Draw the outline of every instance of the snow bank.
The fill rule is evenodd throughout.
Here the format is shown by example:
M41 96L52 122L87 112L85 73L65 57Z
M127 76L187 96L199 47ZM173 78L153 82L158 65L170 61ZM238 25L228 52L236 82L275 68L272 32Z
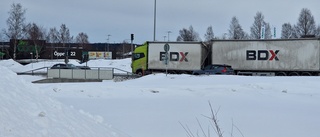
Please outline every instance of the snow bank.
M1 77L0 88L0 101L1 99L0 108L1 108L0 115L0 137L17 137L22 136L26 137L30 136L35 137L45 136L50 137L67 137L84 136L88 137L92 136L97 137L113 137L124 136L119 132L102 123L103 122L103 118L99 116L93 116L83 111L78 112L70 107L65 106L59 102L49 97L29 82L22 80L13 72L6 67L0 66L0 73ZM12 61L8 61L7 67L13 68L17 66L22 67L16 64L12 64Z
M266 77L232 76L219 75L207 76L153 74L135 79L118 82L110 81L83 83L77 83L29 84L36 78L29 76L17 76L8 69L0 67L2 77L0 93L1 106L0 117L0 137L5 136L97 136L120 136L120 132L110 129L111 126L104 126L104 120L133 137L185 137L186 133L180 124L186 125L195 133L201 132L196 117L207 131L209 127L213 135L215 134L205 116L210 116L210 109L208 105L208 101L212 102L213 109L219 110L218 119L225 136L229 136L234 128L233 137L242 137L232 125L237 126L245 137L299 137L303 136L314 137L319 137L320 118L318 118L320 113L320 98L319 85L320 77ZM89 60L88 67L114 67L125 70L130 71L130 58L121 60ZM0 61L0 65L7 67L12 70L22 68L38 68L59 62L42 62L21 66L9 60L4 62ZM76 61L69 62L78 65ZM63 105L74 106L71 108ZM54 100L59 100L62 104Z
M79 61L72 59L69 60L69 63L78 66L86 66L86 65L90 67L112 67L123 70L129 72L131 72L131 58L124 58L126 59L112 60L105 60L103 59L91 60L86 63L84 63L80 64ZM30 64L24 65L22 65L15 61L11 59L7 60L1 60L0 62L0 66L2 66L6 67L15 72L23 72L40 68L45 67L50 67L58 63L65 63L64 60L51 60L35 62Z
M11 59L7 60L1 60L0 62L0 66L6 67L13 71L17 72L19 70L24 70L23 66L24 68L24 66L17 62Z

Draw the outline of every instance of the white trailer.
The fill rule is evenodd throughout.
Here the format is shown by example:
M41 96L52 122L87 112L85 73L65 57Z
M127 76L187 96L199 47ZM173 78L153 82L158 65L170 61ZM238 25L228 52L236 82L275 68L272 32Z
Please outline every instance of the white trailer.
M189 71L198 70L204 65L205 60L208 56L209 50L203 43L199 42L148 42L148 53L147 51L148 56L147 60L148 64L148 68L147 69L151 71L161 71L166 70L170 71L174 73L185 73ZM169 44L168 58L168 62L166 66L165 64L165 59L166 53L164 49L164 44Z
M283 76L288 75L292 76L303 75L319 75L320 69L320 43L319 39L287 39L285 40L214 40L212 46L212 64L226 64L231 65L237 74L254 75L276 75Z

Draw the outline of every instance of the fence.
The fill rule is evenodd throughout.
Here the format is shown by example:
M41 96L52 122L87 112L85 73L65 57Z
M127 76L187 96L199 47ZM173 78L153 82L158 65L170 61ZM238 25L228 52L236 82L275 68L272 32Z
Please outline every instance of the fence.
M48 69L48 78L56 78L75 79L94 79L105 80L109 80L113 79L114 75L114 68L92 68L90 69Z

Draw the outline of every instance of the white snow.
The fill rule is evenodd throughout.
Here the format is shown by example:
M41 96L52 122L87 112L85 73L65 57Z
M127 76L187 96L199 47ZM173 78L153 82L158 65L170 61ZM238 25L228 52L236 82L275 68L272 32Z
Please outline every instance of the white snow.
M320 117L320 89L320 77L260 77L238 76L203 76L158 74L145 76L137 79L116 82L111 80L102 82L76 83L34 84L30 82L44 78L37 76L30 76L16 75L15 72L27 71L33 68L49 67L58 62L40 62L23 66L11 60L2 60L0 64L1 85L0 94L0 137L32 136L68 137L81 136L134 137L187 137L186 132L181 125L187 127L196 135L203 136L197 120L198 119L206 133L210 130L212 136L217 136L206 117L211 115L210 108L208 102L212 104L213 109L217 111L219 123L225 136L242 137L241 133L246 137L299 137L303 136L314 137L319 137ZM121 60L93 60L88 62L89 67L115 67L123 70L130 71L131 59ZM79 66L75 60L70 62Z

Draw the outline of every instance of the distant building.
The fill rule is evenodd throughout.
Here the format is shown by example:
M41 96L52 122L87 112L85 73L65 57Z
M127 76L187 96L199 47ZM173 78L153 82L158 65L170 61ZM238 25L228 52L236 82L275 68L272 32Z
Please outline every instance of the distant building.
M69 59L73 59L84 60L89 51L102 52L112 52L112 59L118 59L128 57L127 53L131 52L131 44L127 43L91 43L87 44L75 43L64 43L66 44L58 43L48 43L44 40L35 41L27 40L21 39L23 40L18 40L18 44L16 47L16 60L31 59L31 58L36 59L38 56L38 59L65 59L67 55ZM2 59L8 59L13 58L14 44L13 40L10 40L10 42L0 42L0 51L5 54ZM132 44L135 45L137 44Z

